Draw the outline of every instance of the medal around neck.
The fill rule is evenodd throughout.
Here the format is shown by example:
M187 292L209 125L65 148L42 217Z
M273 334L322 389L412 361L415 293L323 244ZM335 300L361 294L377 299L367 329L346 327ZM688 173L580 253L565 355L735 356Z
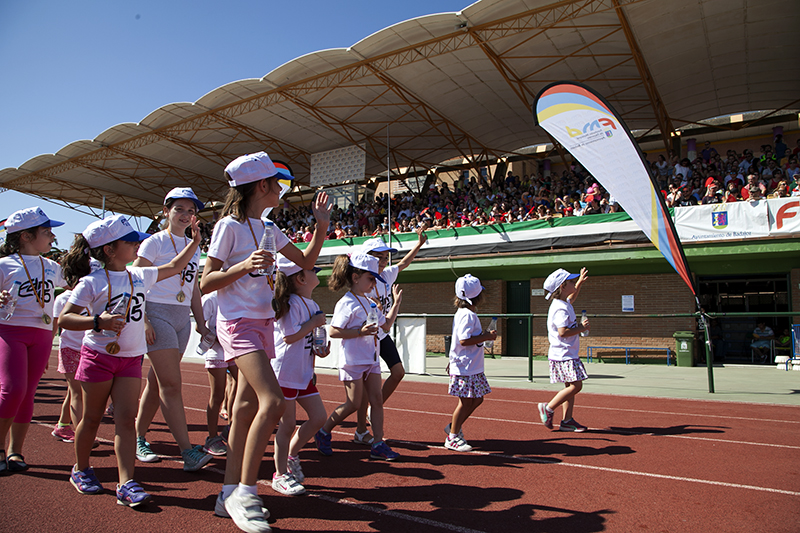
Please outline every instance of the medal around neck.
M52 318L46 313L44 313L41 318L43 322L43 323L48 325L52 322Z
M116 341L112 341L112 342L106 345L106 350L108 354L113 355L117 354L120 350L120 346L119 345Z
M186 297L185 293L181 290L181 291L177 293L176 298L177 301L181 303L185 301Z

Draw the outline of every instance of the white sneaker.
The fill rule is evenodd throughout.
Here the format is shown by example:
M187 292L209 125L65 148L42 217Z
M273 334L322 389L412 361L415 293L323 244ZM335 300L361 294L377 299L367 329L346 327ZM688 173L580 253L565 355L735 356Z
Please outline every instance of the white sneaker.
M290 472L279 476L276 471L273 476L272 485L273 490L285 495L301 495L305 493L305 489L294 477Z
M368 430L363 433L360 433L356 430L354 435L353 442L360 444L371 446L374 442L374 437L370 434Z
M302 484L304 482L305 478L304 474L301 467L299 457L289 455L287 458L287 464L288 470L298 482Z
M222 491L218 495L215 504L214 514L220 517L225 518L232 518L228 512L225 507L225 502ZM270 514L266 507L262 507L263 515L265 520L269 518Z
M457 435L453 438L448 437L445 441L444 446L448 449L455 451L464 452L468 452L473 449L461 436Z
M271 533L271 529L262 511L263 507L263 503L260 497L241 491L237 488L224 502L225 508L233 520L237 527L248 533Z

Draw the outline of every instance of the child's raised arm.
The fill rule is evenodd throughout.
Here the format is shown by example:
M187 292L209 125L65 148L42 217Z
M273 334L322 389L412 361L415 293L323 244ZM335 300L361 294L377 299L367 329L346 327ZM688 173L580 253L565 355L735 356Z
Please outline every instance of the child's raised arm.
M323 244L327 236L327 229L330 222L330 214L332 210L332 204L328 201L328 196L324 191L317 194L312 208L316 221L315 229L311 240L305 249L301 250L292 244L288 244L279 250L284 256L305 270L309 270L313 268L320 253Z
M588 269L585 267L583 267L580 272L579 278L575 284L575 292L566 299L571 303L575 302L580 292L582 286L588 278Z

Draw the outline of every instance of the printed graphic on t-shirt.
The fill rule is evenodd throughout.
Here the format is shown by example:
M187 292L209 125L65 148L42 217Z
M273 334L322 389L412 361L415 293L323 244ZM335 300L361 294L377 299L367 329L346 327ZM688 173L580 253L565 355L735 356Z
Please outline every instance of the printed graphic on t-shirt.
M19 298L30 298L37 299L37 294L41 299L42 295L42 282L37 278L32 278L29 282L26 278L22 283L19 290ZM55 286L53 279L47 279L45 283L44 302L46 304L52 300Z

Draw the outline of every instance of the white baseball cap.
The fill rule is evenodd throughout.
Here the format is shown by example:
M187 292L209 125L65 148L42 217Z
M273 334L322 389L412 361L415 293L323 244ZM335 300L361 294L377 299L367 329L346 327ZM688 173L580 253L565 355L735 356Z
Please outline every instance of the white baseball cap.
M281 254L279 254L276 263L278 270L287 276L290 276L304 269L290 260ZM313 267L314 272L318 272L322 269L315 267Z
M49 228L61 226L64 222L50 220L40 207L36 206L17 211L11 214L5 222L5 226L6 230L9 234L27 229L43 226Z
M480 280L470 274L466 274L455 281L455 293L457 297L468 302L471 306L472 304L471 298L477 297L485 288L481 284Z
M543 287L547 293L545 299L549 300L553 293L567 280L578 278L579 274L572 274L563 269L557 269L548 276L544 282Z
M376 238L369 239L362 244L360 250L361 253L377 252L383 252L387 251L393 253L399 252L398 250L385 244L383 240L379 237L374 237Z
M115 215L92 223L81 233L87 241L90 248L96 248L118 240L122 240L132 242L140 242L151 236L147 233L139 232L133 229L124 215Z
M289 172L288 167L283 163L279 168L264 151L256 153L243 155L235 159L226 166L225 171L231 179L228 182L231 187L234 187L272 177L276 177L277 173L280 179L293 180L293 176Z
M192 189L188 187L175 187L165 196L164 205L166 205L167 201L171 199L188 199L194 202L198 212L205 207L204 203L200 201Z
M379 260L375 257L362 252L358 252L351 255L349 261L350 265L356 268L370 273L378 280L385 283L385 280L378 274L379 266Z

